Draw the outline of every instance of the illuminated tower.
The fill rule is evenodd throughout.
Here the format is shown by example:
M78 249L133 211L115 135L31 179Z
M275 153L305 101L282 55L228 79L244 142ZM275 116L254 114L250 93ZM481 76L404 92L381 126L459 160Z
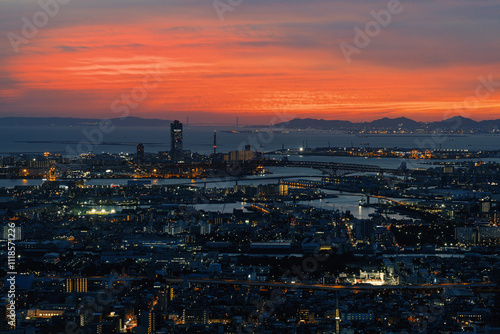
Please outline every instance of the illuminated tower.
M170 152L172 160L177 161L178 161L182 160L183 144L183 135L182 133L183 129L183 125L177 120L175 120L171 125L171 148Z

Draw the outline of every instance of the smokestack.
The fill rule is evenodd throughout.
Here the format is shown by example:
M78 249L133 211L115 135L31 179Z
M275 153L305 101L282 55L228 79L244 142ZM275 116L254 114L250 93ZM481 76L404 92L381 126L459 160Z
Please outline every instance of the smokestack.
M217 147L216 134L216 130L214 130L213 146L213 154L216 155Z

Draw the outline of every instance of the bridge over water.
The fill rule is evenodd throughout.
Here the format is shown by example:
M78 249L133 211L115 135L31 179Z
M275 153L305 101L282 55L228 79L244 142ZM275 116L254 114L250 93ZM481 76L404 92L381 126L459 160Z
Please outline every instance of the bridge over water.
M207 169L217 171L222 174L226 173L226 176L239 176L251 173L260 167L280 167L303 168L310 168L319 170L331 177L338 177L353 173L404 174L409 170L384 168L374 165L352 164L328 162L301 161L279 160L270 160L262 159L260 160L236 161L220 161L193 163L171 163L163 164L162 167L166 170L193 169ZM219 174L213 176L224 176Z

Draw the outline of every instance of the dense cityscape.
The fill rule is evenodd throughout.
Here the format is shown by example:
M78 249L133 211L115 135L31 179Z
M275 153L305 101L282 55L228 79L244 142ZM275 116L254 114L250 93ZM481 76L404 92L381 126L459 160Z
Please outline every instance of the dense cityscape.
M217 132L213 133L213 152L207 155L190 152L183 145L183 124L177 120L170 125L170 151L146 152L144 144L137 145L135 154L83 153L73 156L50 153L4 155L1 160L1 176L13 180L39 179L41 184L0 188L0 213L3 224L2 254L9 259L1 266L6 291L12 292L3 298L2 330L11 333L449 333L496 333L500 330L499 265L500 228L499 197L500 164L477 159L484 153L471 150L452 152L382 148L374 150L366 147L282 150L263 153L247 144L242 151L217 152ZM373 165L313 161L315 156L333 156L341 151L343 155L389 155L407 159L396 168L383 168ZM360 216L333 203L349 196L371 214ZM269 172L278 168L297 168L292 177ZM425 168L412 168L414 159L430 161ZM306 169L319 170L317 177L300 177ZM312 160L293 160L310 154ZM93 180L112 181L91 185ZM490 152L488 157L498 156L498 152Z

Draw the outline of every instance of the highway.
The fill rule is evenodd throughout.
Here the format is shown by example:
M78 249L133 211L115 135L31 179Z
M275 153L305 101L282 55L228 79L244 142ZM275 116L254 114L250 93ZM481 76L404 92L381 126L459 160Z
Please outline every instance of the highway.
M322 290L332 291L345 290L390 290L421 289L432 290L448 288L478 288L483 287L490 288L495 287L495 284L491 282L471 283L454 283L432 284L404 285L343 285L341 284L331 285L295 283L275 282L265 282L247 281L223 279L189 279L167 278L165 282L176 283L181 283L185 282L201 284L217 284L240 285L262 286L283 288L290 289L299 289Z
M159 281L170 283L182 283L186 282L190 283L210 285L210 284L243 285L266 287L273 287L291 289L328 290L327 291L351 290L355 291L364 290L407 290L405 289L416 290L422 289L429 290L435 290L449 288L493 288L497 285L492 282L456 283L428 284L402 285L381 285L357 284L353 285L341 284L328 285L318 284L293 283L279 282L264 282L226 279L201 279L179 278L164 278ZM117 280L130 281L149 279L149 277L141 276L116 275L116 276L63 277L55 276L44 277L45 279L62 280L69 278L84 278L98 280L108 280L113 279Z
M232 170L231 176L240 176L234 174L244 174L256 169L258 167L284 167L307 168L317 169L331 176L339 176L351 173L361 172L364 173L386 173L399 174L403 171L396 169L382 168L375 165L352 164L325 162L303 161L279 160L249 160L247 161L222 161L195 163L171 163L163 164L162 168L166 170L188 168L194 169L198 168L211 169L222 171Z
M236 182L256 181L267 180L295 179L298 178L323 178L319 175L291 175L289 176L266 176L248 177L242 176L244 177L217 178L216 180L208 179L193 179L187 182L171 184L170 186L188 185L192 186L193 185L200 185L213 183Z

